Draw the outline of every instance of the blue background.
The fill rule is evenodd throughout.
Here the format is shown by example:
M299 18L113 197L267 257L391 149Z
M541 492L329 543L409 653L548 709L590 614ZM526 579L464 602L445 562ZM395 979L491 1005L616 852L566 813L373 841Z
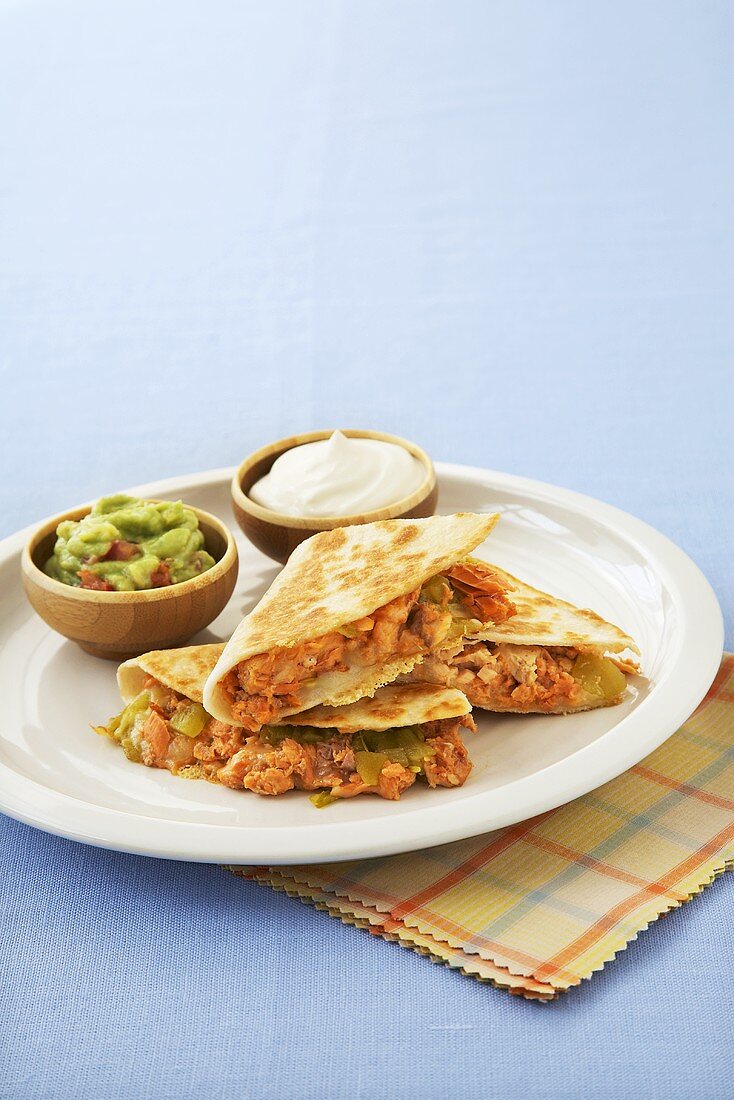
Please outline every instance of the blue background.
M626 508L672 536L700 564L718 591L732 633L734 256L732 215L734 7L725 0L577 2L198 2L4 2L0 2L0 407L2 534L111 488L236 462L260 442L314 426L366 426L392 430L422 442L436 458L489 466L574 487ZM211 867L161 862L87 849L2 819L0 1090L1 1097L503 1097L723 1097L730 1093L733 880L724 877L690 906L659 922L602 974L550 1007L524 1004Z

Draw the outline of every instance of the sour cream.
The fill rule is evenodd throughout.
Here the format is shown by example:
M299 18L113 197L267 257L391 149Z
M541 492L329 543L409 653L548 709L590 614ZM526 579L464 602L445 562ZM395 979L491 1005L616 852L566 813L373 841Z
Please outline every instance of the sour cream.
M336 430L329 439L304 444L287 451L277 458L269 472L249 489L249 497L258 504L287 515L305 518L342 517L390 506L418 489L426 477L425 467L403 447L386 441L345 436Z

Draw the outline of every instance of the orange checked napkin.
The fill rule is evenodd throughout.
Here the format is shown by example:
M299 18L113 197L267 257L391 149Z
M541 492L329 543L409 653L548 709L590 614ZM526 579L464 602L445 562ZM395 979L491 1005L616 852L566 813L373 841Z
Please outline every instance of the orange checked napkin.
M592 976L660 915L690 899L734 862L734 655L728 654L706 699L683 727L645 760L597 790L544 815L480 837L404 855L349 863L229 870L291 894L349 923L457 968L465 974L529 998L548 999Z

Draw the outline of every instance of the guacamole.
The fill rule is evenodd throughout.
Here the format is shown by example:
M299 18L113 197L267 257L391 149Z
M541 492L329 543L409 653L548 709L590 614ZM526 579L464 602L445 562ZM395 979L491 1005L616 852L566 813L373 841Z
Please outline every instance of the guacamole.
M180 502L151 502L120 494L98 500L90 513L79 521L65 521L59 524L53 554L46 563L45 572L54 579L73 586L103 591L130 591L157 588L188 580L215 565L214 559L204 548L204 539L195 513Z

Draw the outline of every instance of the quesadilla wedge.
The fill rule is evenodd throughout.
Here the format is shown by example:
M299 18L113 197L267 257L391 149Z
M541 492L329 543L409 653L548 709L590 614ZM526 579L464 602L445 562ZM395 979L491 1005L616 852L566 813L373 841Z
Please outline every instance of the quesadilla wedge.
M344 705L366 696L413 668L424 656L449 640L507 619L515 610L490 567L476 566L469 574L460 567L464 558L491 532L498 516L462 513L419 520L394 520L337 529L317 534L299 546L254 610L238 626L204 687L204 706L220 721L243 726L251 732L318 705ZM439 577L451 594L444 606L428 596Z
M472 559L462 566L469 573L475 568L490 568L516 608L514 616L499 624L486 624L483 629L436 653L430 654L404 679L460 688L474 706L496 712L529 713L568 713L621 703L627 688L626 674L639 672L639 648L630 636L588 609L581 609L529 586L498 567ZM447 601L447 593L438 596Z
M466 697L459 691L425 684L391 685L342 708L318 707L254 734L211 717L202 706L202 688L225 646L207 645L147 653L119 666L118 681L125 708L105 725L92 728L120 744L130 760L186 777L208 779L234 789L248 790L265 795L278 795L294 788L317 792L312 799L319 806L335 799L369 793L395 800L420 777L431 786L460 787L472 768L461 735L461 728L475 729Z

